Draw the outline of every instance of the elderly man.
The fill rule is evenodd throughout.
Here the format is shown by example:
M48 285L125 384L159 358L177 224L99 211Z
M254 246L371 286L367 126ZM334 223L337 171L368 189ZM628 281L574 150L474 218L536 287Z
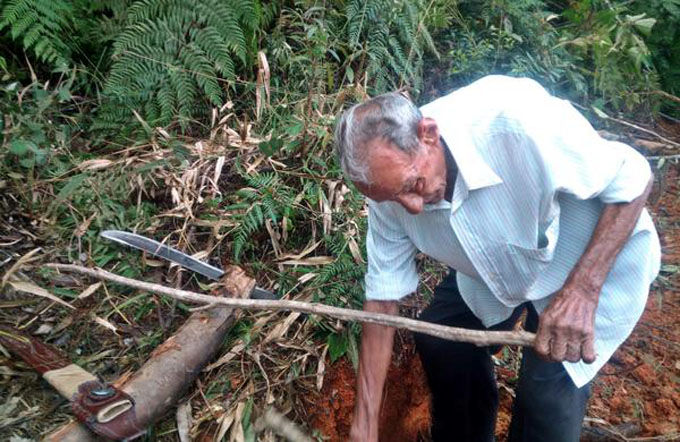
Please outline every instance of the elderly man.
M536 81L491 75L418 109L399 94L382 95L348 109L335 128L338 156L346 175L368 199L369 215L365 311L398 314L398 300L416 290L418 279L414 259L418 250L450 266L451 272L436 289L431 303L420 316L423 320L451 326L495 330L512 328L522 311L527 311L525 328L538 334L534 346L524 350L510 431L510 441L578 442L589 392L589 382L631 332L643 311L650 285L659 270L660 252L657 234L644 205L652 185L648 162L629 146L601 139L586 120L567 102L551 96ZM416 334L416 343L432 393L434 441L493 441L498 398L491 356L493 350ZM352 441L378 441L378 422L383 386L392 350L394 329L366 324L362 333L356 405L351 432Z

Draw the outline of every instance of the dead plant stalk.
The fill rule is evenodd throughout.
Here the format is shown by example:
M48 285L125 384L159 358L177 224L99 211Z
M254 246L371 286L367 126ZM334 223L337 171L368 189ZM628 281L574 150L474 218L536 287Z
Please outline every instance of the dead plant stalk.
M248 310L292 311L296 312L326 316L349 321L356 321L377 324L404 329L453 341L472 343L479 346L502 345L512 345L533 346L535 334L524 331L482 331L457 328L433 324L417 320L379 313L375 313L305 302L285 300L264 300L242 299L212 296L168 287L158 284L150 283L120 276L98 268L89 268L68 264L46 264L46 267L69 273L79 273L146 291L170 297L184 302L211 305L223 305Z

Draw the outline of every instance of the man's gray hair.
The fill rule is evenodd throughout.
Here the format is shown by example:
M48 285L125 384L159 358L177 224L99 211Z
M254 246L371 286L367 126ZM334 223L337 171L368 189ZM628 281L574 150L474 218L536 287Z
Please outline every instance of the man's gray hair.
M367 162L368 152L370 142L376 139L384 139L403 151L409 153L418 151L420 147L418 136L418 124L422 117L420 110L408 99L397 93L389 93L377 96L365 102L353 106L340 117L335 129L335 140L336 150L341 167L351 181L367 184L371 184L371 177Z

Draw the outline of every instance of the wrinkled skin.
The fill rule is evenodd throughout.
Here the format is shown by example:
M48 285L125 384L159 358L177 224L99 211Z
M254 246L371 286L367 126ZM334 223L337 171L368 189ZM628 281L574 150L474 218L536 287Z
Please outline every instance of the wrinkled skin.
M639 197L628 203L609 204L605 205L590 241L583 255L570 274L562 289L555 294L552 300L540 317L535 346L536 352L545 359L556 362L566 361L577 362L582 359L585 363L593 363L597 357L594 346L595 315L601 290L608 274L619 252L628 239L643 209L652 186L651 178L645 190Z

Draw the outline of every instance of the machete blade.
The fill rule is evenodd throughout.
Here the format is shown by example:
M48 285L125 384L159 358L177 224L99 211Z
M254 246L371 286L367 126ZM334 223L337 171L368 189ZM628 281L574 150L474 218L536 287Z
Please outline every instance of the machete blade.
M100 233L100 236L109 240L144 251L158 257L169 261L214 280L219 280L224 274L223 270L201 261L171 247L149 238L134 233L115 230L108 230ZM252 299L278 299L277 295L267 290L255 286L251 294Z

